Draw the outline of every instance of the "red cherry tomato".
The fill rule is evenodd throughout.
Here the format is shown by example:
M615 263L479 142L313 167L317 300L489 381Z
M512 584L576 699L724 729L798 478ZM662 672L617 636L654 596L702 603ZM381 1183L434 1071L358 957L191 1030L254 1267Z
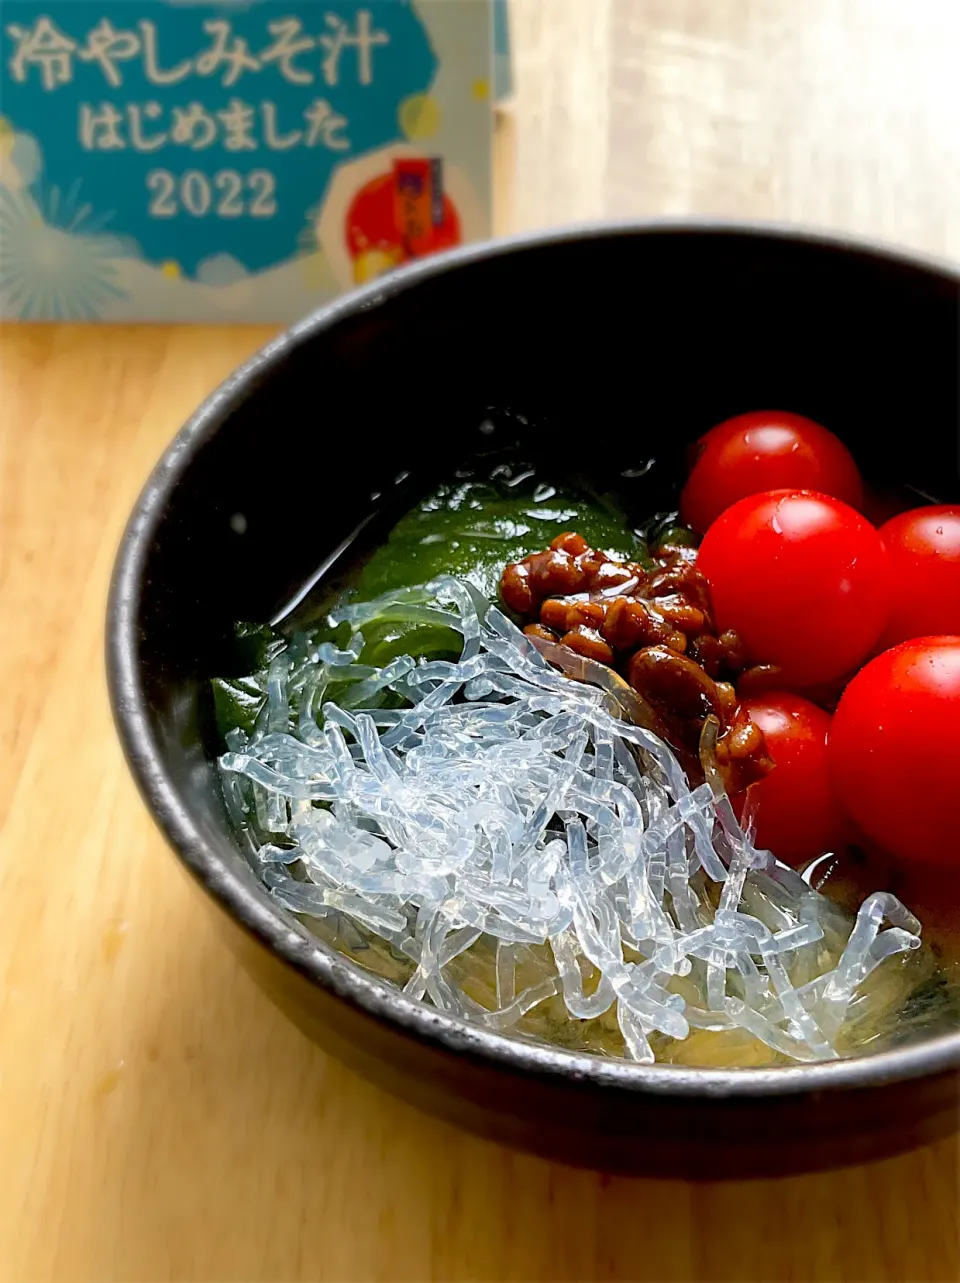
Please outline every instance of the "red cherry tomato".
M742 498L772 489L787 488L809 489L835 497L859 510L864 502L863 484L856 464L846 446L832 433L814 421L797 414L780 411L755 411L730 418L710 430L699 442L699 453L680 499L680 515L683 522L702 534L724 510Z
M887 521L879 531L889 554L892 588L891 614L882 640L884 649L914 637L960 633L960 506L931 506L906 512Z
M808 491L780 490L743 499L724 512L709 529L698 552L697 564L709 582L718 629L736 629L742 637L751 662L779 664L786 688L808 687L831 681L854 669L867 655L884 628L889 612L888 561L878 533L854 510L836 499Z
M960 834L955 797L960 765L960 635L909 640L872 660L849 684L836 710L828 741L828 766L839 801L853 821L891 855L925 864L960 867Z
M773 771L749 789L749 797L756 819L756 846L771 850L780 860L797 863L843 844L846 825L829 780L826 743L832 717L805 698L786 692L776 692L745 701L742 706L764 733L769 753L776 765ZM740 810L747 795L738 801Z

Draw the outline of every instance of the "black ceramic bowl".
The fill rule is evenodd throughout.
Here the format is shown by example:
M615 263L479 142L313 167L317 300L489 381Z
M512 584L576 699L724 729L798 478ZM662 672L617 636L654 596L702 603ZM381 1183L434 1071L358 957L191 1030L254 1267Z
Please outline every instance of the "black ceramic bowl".
M149 806L182 863L207 894L247 966L269 995L322 1047L395 1094L485 1136L573 1163L668 1176L755 1175L856 1162L945 1135L957 1125L960 1032L861 1060L770 1070L710 1071L622 1063L537 1047L478 1029L404 997L325 947L268 896L241 855L227 821L215 773L207 679L229 664L231 625L237 619L268 620L321 565L335 567L344 545L404 471L417 477L472 452L490 408L522 434L548 434L563 457L583 472L657 457L680 477L684 447L709 425L743 409L777 405L806 413L842 432L869 474L957 498L960 274L952 268L881 247L788 230L745 226L634 224L542 234L470 248L417 265L326 307L273 342L214 392L168 448L137 504L120 549L109 608L109 678L115 716L130 765Z

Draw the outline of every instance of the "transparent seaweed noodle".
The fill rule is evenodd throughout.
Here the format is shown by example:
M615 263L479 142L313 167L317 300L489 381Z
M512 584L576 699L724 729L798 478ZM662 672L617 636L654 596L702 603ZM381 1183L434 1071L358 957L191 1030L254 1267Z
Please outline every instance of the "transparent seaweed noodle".
M466 584L446 579L409 593L404 605L463 634L459 662L395 659L380 670L360 664L363 623L384 614L385 601L345 607L330 618L353 633L343 650L300 634L269 664L266 705L251 736L235 731L220 762L226 802L271 895L327 938L418 999L488 1028L644 1061L720 1058L725 1063L784 1063L835 1059L870 1041L878 1025L859 1012L857 1039L845 1030L866 979L878 968L904 967L920 946L920 924L895 897L881 892L868 897L854 921L750 841L714 778L692 789L672 752L610 681L598 686L561 674L507 618ZM897 975L890 1001L903 1002L909 992ZM875 1015L884 1011L883 987L873 986Z

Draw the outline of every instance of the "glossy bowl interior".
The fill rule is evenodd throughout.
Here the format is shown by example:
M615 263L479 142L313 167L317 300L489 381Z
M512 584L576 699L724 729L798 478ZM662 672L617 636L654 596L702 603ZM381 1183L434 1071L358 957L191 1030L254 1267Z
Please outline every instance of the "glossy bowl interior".
M856 1161L944 1134L957 1125L960 1033L861 1060L777 1070L706 1071L613 1062L537 1047L474 1028L405 998L320 943L260 887L231 836L213 766L217 751L207 679L230 670L233 621L273 619L321 567L332 576L350 558L353 540L374 537L399 504L490 440L485 423L555 455L568 471L594 477L658 459L658 476L680 480L686 446L710 424L747 407L780 406L808 414L840 432L873 480L909 483L943 499L958 499L960 279L954 269L878 248L782 230L723 226L633 225L547 234L468 249L417 266L350 296L293 328L226 381L182 431L151 476L130 522L117 562L109 615L108 665L115 716L131 766L149 805L182 862L222 911L228 934L261 985L323 1046L397 1094L494 1138L569 1161L652 1174L755 1175Z

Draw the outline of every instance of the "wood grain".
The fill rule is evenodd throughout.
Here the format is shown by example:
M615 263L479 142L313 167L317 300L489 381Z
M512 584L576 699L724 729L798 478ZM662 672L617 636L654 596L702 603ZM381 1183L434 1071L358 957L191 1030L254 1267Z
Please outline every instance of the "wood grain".
M0 394L0 906L0 1279L5 1281L378 1280L955 1280L958 1276L958 1147L952 1142L868 1168L752 1186L608 1179L513 1154L417 1115L330 1062L272 1010L227 954L138 802L114 739L102 679L102 621L109 570L125 517L148 470L178 424L215 383L268 336L264 330L52 327L3 330ZM960 253L956 56L960 17L956 5L882 0L520 0L515 9L519 87L513 112L500 123L501 186L499 228L621 213L717 210L814 221L890 237L936 252Z

